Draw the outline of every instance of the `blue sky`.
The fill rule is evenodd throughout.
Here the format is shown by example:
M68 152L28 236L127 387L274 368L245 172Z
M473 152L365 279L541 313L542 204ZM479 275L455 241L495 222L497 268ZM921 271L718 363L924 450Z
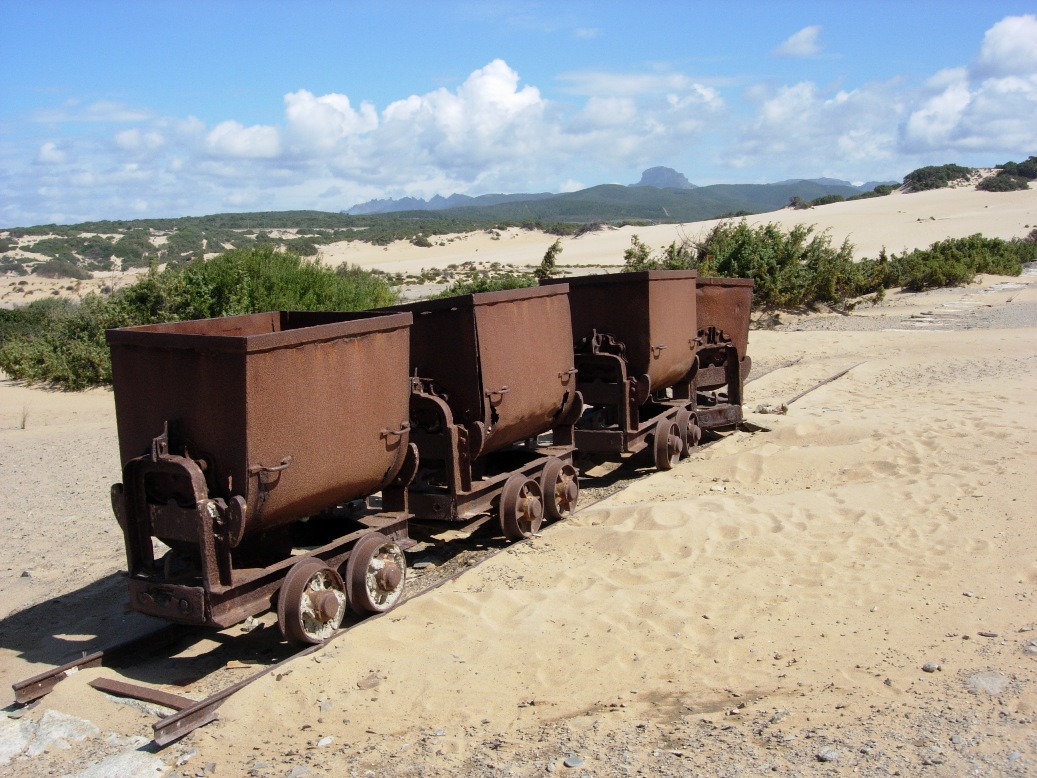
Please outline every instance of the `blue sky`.
M926 164L991 165L1037 153L1037 17L1031 2L880 2L607 2L449 2L351 2L0 0L0 226L291 209L341 210L371 198L463 193L569 191L602 183L634 183L643 169L661 164L677 169L695 183L756 183L822 175L854 181L895 180Z

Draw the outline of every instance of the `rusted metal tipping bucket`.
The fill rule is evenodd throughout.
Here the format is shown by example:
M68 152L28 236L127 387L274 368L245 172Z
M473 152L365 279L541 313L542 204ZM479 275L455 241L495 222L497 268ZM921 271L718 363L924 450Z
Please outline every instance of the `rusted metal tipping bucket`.
M727 383L724 367L725 357L716 351L732 345L736 351L742 380L749 374L751 361L747 354L748 334L754 284L753 279L710 277L699 277L697 281L696 302L698 335L700 339L700 368L697 385L701 389L714 389Z
M277 312L108 330L124 481L113 488L113 504L125 535L134 604L139 610L179 621L225 625L267 608L292 560L278 558L283 546L271 530L385 489L399 491L401 474L416 467L414 448L409 444L409 314L315 314ZM179 588L171 582L171 564L155 563L151 537L160 538L195 569L196 576ZM358 533L315 552L331 565L344 560ZM401 513L378 524L391 535L406 538L406 519Z
M569 286L573 333L577 348L582 353L613 353L621 347L627 375L637 379L644 399L651 392L665 389L687 378L694 365L695 349L696 314L694 305L689 306L687 301L695 297L696 271L642 271L606 275L584 276L565 279ZM559 280L552 279L540 283L555 284Z
M460 521L487 511L501 492L509 476L519 474L536 481L552 459L570 460L572 451L572 423L581 408L576 383L567 285L466 295L414 303L383 310L409 311L415 317L411 337L411 372L415 390L412 402L413 439L418 443L422 469L411 491L411 507L417 517ZM535 439L548 432L555 434L551 445L543 448Z
M751 368L751 360L747 354L748 332L754 282L750 279L705 277L698 279L696 298L698 337L698 369L694 384L698 423L704 430L736 425L742 421L743 383Z
M577 426L576 443L580 450L630 454L646 447L650 439L656 442L656 462L666 469L687 446L684 442L693 424L691 387L696 367L697 327L695 306L687 303L695 298L696 271L643 271L637 272L568 278L578 371L578 387L589 408ZM555 280L541 282L551 286Z

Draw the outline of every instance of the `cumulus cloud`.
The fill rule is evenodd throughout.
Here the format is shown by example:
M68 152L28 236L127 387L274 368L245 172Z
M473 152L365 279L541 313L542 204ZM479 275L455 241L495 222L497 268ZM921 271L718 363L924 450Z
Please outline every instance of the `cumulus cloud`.
M1037 16L1031 15L1007 17L994 25L985 33L978 56L974 64L974 73L978 78L1012 76L1024 73L1032 74L1037 73Z
M279 131L276 127L257 125L246 127L235 121L228 120L216 125L206 136L205 145L208 151L215 156L245 158L271 158L277 156L281 148Z
M1024 152L1037 146L1037 46L1037 16L1025 15L1004 18L985 33L978 55L970 66L943 70L933 76L921 92L917 106L912 109L900 128L900 140L903 150L913 154L934 151L957 152L986 152L992 154L1011 154Z
M364 102L357 111L353 108L347 96L333 93L318 98L304 88L296 92L285 95L284 100L288 134L293 136L298 146L311 152L329 151L345 139L375 130L379 124L375 106Z
M871 83L852 90L827 91L812 82L800 82L771 89L757 85L751 93L758 102L755 118L739 135L733 146L735 165L739 167L778 166L790 175L830 174L837 171L842 177L858 173L864 178L894 156L899 103L894 82Z
M791 57L807 57L817 55L820 51L819 37L822 29L821 25L810 25L793 34L772 51L776 56Z

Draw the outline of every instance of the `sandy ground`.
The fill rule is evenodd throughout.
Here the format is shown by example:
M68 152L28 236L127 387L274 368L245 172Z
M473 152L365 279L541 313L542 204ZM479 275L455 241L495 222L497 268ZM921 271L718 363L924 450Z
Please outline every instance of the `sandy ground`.
M257 682L222 706L219 720L159 752L147 744L155 714L87 687L96 676L122 677L199 699L208 691L192 661L214 656L231 675L280 656L234 628L145 670L84 669L35 706L0 713L0 775L517 775L984 775L1037 775L1037 489L1032 474L1037 455L1037 275L1015 279L986 277L969 287L891 297L852 314L788 318L775 329L750 333L755 379L746 387L749 418L767 431L733 433L667 472L651 474L440 588L350 632L321 651ZM21 387L0 382L0 522L0 685L6 686L115 637L145 632L153 624L124 610L123 544L108 503L108 486L120 477L111 393L64 394ZM785 416L753 412L760 405L777 405L850 366L850 372L789 405Z

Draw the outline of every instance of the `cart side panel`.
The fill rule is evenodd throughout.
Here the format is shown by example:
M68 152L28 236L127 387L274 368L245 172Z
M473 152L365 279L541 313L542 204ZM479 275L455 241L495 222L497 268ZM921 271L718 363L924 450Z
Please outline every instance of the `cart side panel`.
M260 473L250 476L249 495L255 494L262 481L266 497L260 509L264 527L312 514L337 503L360 498L379 491L401 452L400 436L387 433L402 429L409 417L409 330L403 328L249 354L247 387L247 462L250 467L272 467L286 461L291 462L285 470L270 476Z
M495 302L480 303L475 308L484 399L493 424L484 450L491 451L550 430L563 407L576 389L570 309L565 287L555 287L558 291L552 295L540 289L526 297L520 296Z
M697 313L697 329L701 331L711 326L718 328L731 338L741 360L746 357L753 288L753 283L751 279L698 278L696 295Z
M236 483L243 489L245 485L244 447L246 434L245 391L245 351L194 351L181 348L151 348L137 344L112 342L111 347L113 381L121 462L124 466L131 460L149 453L154 439L162 434L167 421L170 426L170 437L181 448L186 445L192 458L204 458L214 473L216 484Z
M414 321L411 338L410 375L433 380L436 392L445 395L455 422L467 425L483 420L482 393L479 378L479 357L474 314L469 296L458 297L455 305L444 305L441 300L431 304L418 303L401 309L413 311Z
M689 374L695 360L697 326L695 297L695 276L681 273L670 276L654 275L649 282L650 303L648 308L649 330L651 337L648 373L651 379L653 389L669 387Z

